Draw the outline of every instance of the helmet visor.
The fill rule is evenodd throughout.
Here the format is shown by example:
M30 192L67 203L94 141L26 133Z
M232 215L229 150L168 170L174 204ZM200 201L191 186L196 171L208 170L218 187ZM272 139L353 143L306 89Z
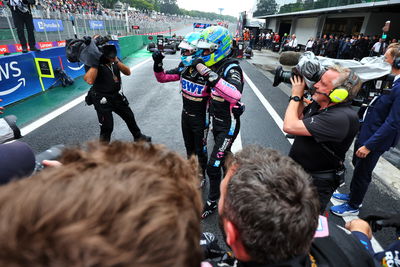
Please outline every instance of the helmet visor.
M197 49L191 45L187 42L186 41L182 41L179 45L178 47L181 49L192 51L194 52Z
M211 51L215 51L218 47L218 45L214 43L210 43L206 41L202 40L199 40L199 41L197 45L198 48L201 49L210 49Z

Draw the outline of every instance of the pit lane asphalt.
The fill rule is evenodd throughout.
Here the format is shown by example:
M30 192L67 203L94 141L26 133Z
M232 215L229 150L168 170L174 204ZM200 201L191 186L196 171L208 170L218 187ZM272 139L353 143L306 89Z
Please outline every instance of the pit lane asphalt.
M154 143L160 143L184 155L184 146L180 126L180 118L182 102L178 87L178 82L163 84L157 83L152 70L152 60L134 70L131 76L123 78L123 89L135 114L139 126L145 134L152 136ZM93 107L81 103L25 136L23 140L32 146L36 152L44 151L51 146L62 143L68 145L77 145L98 138L99 128L96 114ZM244 88L242 101L246 104L246 111L242 116L241 137L242 145L257 144L275 149L286 155L290 148L290 144L247 83ZM282 119L288 102L287 95L278 89L273 87L271 81L256 68L245 60L241 60L241 65L244 71L267 99ZM391 191L377 181L371 184L361 210L360 216L366 215L378 209L393 212L400 212L400 208L397 204L398 196L392 195ZM132 141L132 137L125 124L118 116L114 116L114 129L112 140ZM215 232L223 245L222 237L218 228L218 216L214 214L202 221L203 231ZM384 248L395 238L393 229L386 229L373 235ZM179 62L179 55L168 55L164 61L165 69L175 68ZM344 220L331 214L329 220L340 225L344 225ZM348 164L347 184L351 183L352 167ZM209 152L212 147L212 138L209 134ZM347 192L349 186L345 186L341 191ZM204 196L208 190L203 189Z

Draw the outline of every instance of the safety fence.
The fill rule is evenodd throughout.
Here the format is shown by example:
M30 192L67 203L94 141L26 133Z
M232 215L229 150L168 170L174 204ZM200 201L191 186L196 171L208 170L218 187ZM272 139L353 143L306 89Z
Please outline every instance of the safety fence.
M68 39L90 35L91 36L96 34L105 35L125 36L130 35L142 35L146 34L151 35L162 32L166 33L176 29L179 29L185 26L201 20L197 19L176 17L172 16L166 20L166 15L161 18L153 18L145 16L137 17L128 15L128 13L115 13L111 15L75 14L71 14L59 12L51 12L34 8L32 11L35 38L38 43L40 48L45 48L54 47L53 42L63 42ZM11 12L9 8L0 8L0 54L16 52L20 52L20 46L17 45L16 49L7 50L9 45L19 44L18 38L12 17Z

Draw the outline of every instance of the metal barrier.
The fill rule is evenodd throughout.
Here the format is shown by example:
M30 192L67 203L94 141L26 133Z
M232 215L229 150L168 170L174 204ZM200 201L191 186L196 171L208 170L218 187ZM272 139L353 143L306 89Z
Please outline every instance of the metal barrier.
M164 15L164 20L158 21L153 19L147 15L142 14L142 18L147 16L147 19L140 19L130 16L126 13L116 13L112 15L73 14L58 12L51 12L34 8L33 7L32 12L35 24L35 33L36 42L53 42L66 40L75 37L75 33L79 38L86 35L90 36L96 34L106 35L108 34L120 36L151 33L181 28L186 25L203 21L200 19L176 17L172 16L168 20ZM0 45L18 44L19 42L15 27L13 21L10 8L0 8ZM48 28L46 24L53 25L58 24L58 27ZM40 24L44 25L40 32L36 28ZM132 26L138 26L139 29L133 29Z

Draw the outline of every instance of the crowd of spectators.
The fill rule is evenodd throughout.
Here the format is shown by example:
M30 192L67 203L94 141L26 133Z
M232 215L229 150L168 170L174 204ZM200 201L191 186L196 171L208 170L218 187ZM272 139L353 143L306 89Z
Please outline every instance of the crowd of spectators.
M306 43L304 50L307 51L312 51L315 55L324 56L337 59L355 59L359 60L364 57L373 56L380 56L385 54L388 46L392 43L396 43L399 41L395 38L389 39L381 39L378 35L370 36L362 34L350 36L337 35L331 34L325 34L320 38L310 37ZM272 48L274 44L280 44L280 50L278 51L295 50L300 51L301 47L297 42L295 34L289 35L285 33L282 37L276 32L269 32L267 33L260 33L259 36L252 36L254 43L259 43L261 47Z
M103 9L99 3L94 0L59 0L55 1L49 0L39 0L36 6L41 7L46 10L48 9L53 12L58 11L65 13L70 13L91 14L101 14L104 9Z
M386 51L387 47L392 43L397 43L397 40L393 38L394 39L389 40L381 38L377 35L370 37L370 36L361 34L357 36L356 35L350 36L339 36L331 34L329 37L325 34L322 38L316 38L318 39L311 38L307 41L306 48L309 51L313 51L315 55L325 56L330 58L343 59L352 59L354 58L359 60L364 57L371 56L379 56L383 55Z
M186 22L185 18L178 16L163 14L155 12L145 12L133 11L129 11L128 14L129 20L134 23L135 22L159 23Z

